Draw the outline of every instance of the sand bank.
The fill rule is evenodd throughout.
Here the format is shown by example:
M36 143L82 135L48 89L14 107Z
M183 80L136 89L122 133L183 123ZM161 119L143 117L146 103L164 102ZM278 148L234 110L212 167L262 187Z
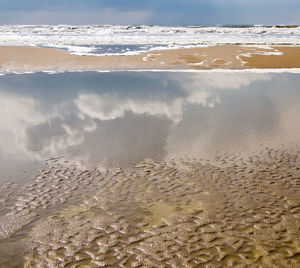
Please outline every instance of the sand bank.
M43 71L64 71L87 70L128 70L151 69L163 70L168 69L201 69L205 70L214 69L237 69L260 68L300 68L300 47L282 46L271 46L273 47L258 46L222 45L224 46L219 46L155 51L143 53L139 55L124 56L120 55L112 56L81 56L73 55L66 51L57 49L30 47L4 46L0 46L0 70L6 72Z

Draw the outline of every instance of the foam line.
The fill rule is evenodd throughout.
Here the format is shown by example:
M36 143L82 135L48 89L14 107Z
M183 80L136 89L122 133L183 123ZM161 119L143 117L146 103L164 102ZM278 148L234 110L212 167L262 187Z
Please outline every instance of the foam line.
M138 27L133 26L107 25L18 25L0 25L0 45L15 46L33 46L66 49L72 54L81 55L132 55L139 54L143 52L166 49L198 47L231 44L253 45L267 48L271 45L300 45L300 27L288 28L281 28L274 26L270 26L256 25L248 27L224 27L220 26L200 27L166 26L147 26L143 25Z
M182 73L291 73L300 74L300 68L284 68L262 69L254 68L252 69L212 69L208 70L188 69L151 69L129 70L73 70L69 71L67 70L63 71L59 70L56 71L52 70L48 70L32 72L24 71L26 72L0 72L0 76L12 74L22 74L20 75L29 74L39 73L56 74L66 73L89 72L106 73L115 72L149 72Z

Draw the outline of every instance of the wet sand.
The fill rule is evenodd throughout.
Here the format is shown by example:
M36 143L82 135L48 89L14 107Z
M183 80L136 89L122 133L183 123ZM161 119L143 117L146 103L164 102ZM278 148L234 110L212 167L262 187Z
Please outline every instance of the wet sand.
M19 171L6 176L1 165L0 202L0 267L247 267L300 267L300 171L299 78L299 74L208 73L156 73L114 72L110 73L70 73L51 75L43 73L4 76L0 77L1 115L4 120L0 130L2 144L0 158L3 167L7 161L15 165L10 167Z
M6 211L5 216L1 216L0 234L5 243L0 243L1 254L0 265L4 267L17 267L25 254L25 267L74 267L78 265L85 267L208 267L243 267L247 265L259 267L297 267L300 263L300 184L299 151L266 149L247 157L242 157L238 154L229 156L216 155L210 162L191 160L156 162L150 160L144 161L132 168L124 169L116 168L105 171L95 169L83 170L71 163L50 159L45 162L45 167L35 178L34 182L26 186L17 194L9 195L13 190L12 185L1 185L1 191L8 200L17 197L16 201L2 202L2 212ZM71 199L79 193L84 194L80 202ZM29 224L35 220L34 226Z
M166 69L236 69L259 68L300 68L300 47L284 46L271 46L273 47L258 46L223 45L219 46L185 49L163 50L144 53L139 55L123 56L83 56L71 55L66 51L57 49L30 47L16 47L4 46L0 47L0 70L5 72L44 71L63 71L86 70L128 70L151 69L163 70Z

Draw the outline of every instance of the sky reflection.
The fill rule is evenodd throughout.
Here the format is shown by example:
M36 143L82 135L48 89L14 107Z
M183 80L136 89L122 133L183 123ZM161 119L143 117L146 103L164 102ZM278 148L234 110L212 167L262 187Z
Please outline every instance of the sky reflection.
M300 76L296 74L215 73L136 73L125 72L121 73L69 73L50 75L41 73L22 75L8 75L0 77L0 117L2 123L0 127L0 156L3 160L1 166L5 165L5 161L40 161L46 157L61 156L66 159L82 161L91 165L106 167L113 165L131 166L146 158L161 160L174 157L202 157L219 151L232 152L252 149L256 146L274 146L280 143L294 143L299 144L300 124L297 118L300 111L299 104L300 93L298 88Z

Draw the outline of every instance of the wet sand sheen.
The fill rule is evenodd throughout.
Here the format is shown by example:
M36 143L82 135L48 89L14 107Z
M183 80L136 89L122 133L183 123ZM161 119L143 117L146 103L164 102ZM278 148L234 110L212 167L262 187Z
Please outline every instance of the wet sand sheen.
M300 262L299 256L300 246L299 240L300 230L300 184L299 151L292 152L268 149L244 159L237 155L233 157L216 157L214 165L191 160L145 163L134 169L112 169L106 173L96 170L81 170L67 163L62 164L54 160L47 161L47 169L37 176L34 183L25 188L11 209L10 219L12 224L11 233L1 233L2 237L16 236L15 241L24 236L24 232L18 233L18 229L35 220L35 224L28 229L25 259L25 267L42 267L46 266L69 267L76 265L85 265L89 267L111 266L116 267L136 267L141 266L164 267L204 267L208 264L216 266L239 266L247 265L269 267L275 264L287 267L296 267ZM0 246L2 252L1 265L10 265L12 259L21 260L14 249L8 253L6 242ZM64 208L60 205L71 203L72 196L79 190L87 195L84 201ZM53 211L50 217L40 217L46 212ZM11 248L18 248L18 242L11 242ZM1 232L4 226L1 218Z
M126 56L78 56L69 54L67 51L56 49L29 47L16 47L4 46L0 47L0 67L3 72L45 71L63 71L86 70L118 70L163 69L236 69L259 68L300 68L300 47L286 46L273 46L269 47L229 45L224 45L220 46L154 51L138 55Z

